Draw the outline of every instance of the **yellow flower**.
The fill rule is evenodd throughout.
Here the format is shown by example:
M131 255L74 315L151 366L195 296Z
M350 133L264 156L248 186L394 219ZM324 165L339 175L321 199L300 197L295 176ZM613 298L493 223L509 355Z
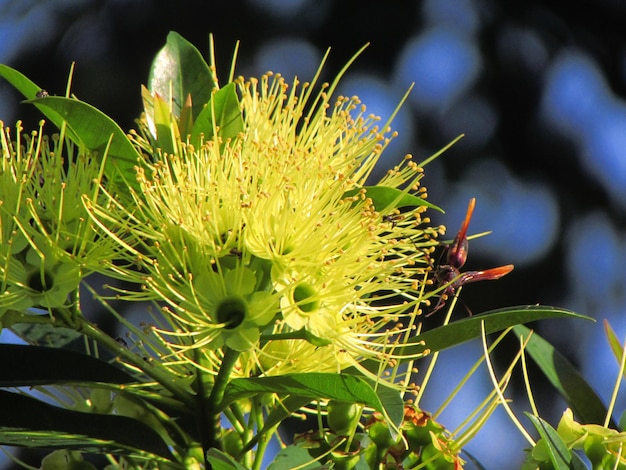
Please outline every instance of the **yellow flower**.
M133 193L133 204L109 198L124 213L111 215L105 208L94 206L92 212L100 224L118 228L105 230L128 252L125 266L109 265L115 275L143 285L141 292L122 292L127 298L165 302L165 326L154 330L182 359L196 362L203 353L212 363L215 349L224 346L249 353L239 367L243 374L271 374L300 367L309 370L337 370L386 353L386 360L393 356L392 335L407 334L423 300L419 292L430 266L425 256L436 232L422 216L425 206L397 208L406 193L419 194L422 172L408 156L377 184L398 196L387 202L370 198L365 183L391 136L387 128L378 128L378 119L368 114L356 97L330 100L337 81L314 95L315 83L289 86L281 76L269 74L259 80L236 79L244 129L232 138L222 139L218 128L197 148L183 141L174 146L181 154L170 155L154 148L152 158L156 161L137 173L141 191ZM147 149L147 143L136 137L138 148ZM290 344L293 350L285 354L283 345Z
M42 134L43 120L38 131L32 132L30 136L23 136L20 122L15 128L16 136L0 122L0 141L2 154L0 173L0 315L8 309L23 310L32 307L51 309L69 305L71 293L76 291L82 278L90 272L89 266L96 266L104 259L112 259L114 252L114 241L103 239L93 230L94 225L81 201L82 197L92 198L98 195L101 164L87 152L80 152L71 144L55 136L52 143Z

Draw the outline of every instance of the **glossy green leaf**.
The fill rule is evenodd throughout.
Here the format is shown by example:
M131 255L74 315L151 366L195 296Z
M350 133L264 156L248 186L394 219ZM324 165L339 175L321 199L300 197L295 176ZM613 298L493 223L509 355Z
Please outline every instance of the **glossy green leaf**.
M157 93L167 100L171 99L173 112L177 119L181 114L181 109L186 99L187 95L191 95L193 104L192 109L193 117L198 116L211 96L211 92L216 85L208 65L196 47L190 43L177 33L169 32L165 46L158 52L153 61L150 72L148 84L150 91Z
M362 188L366 190L366 196L372 199L374 206L378 212L382 212L393 209L407 207L413 207L424 206L444 213L442 209L426 200L412 194L405 192L393 187L381 186L365 186ZM359 193L360 188L350 190L344 193L344 197L350 197Z
M94 453L118 453L125 454L134 453L151 454L168 459L172 457L167 445L153 429L138 421L123 416L86 413L60 408L21 394L0 390L0 445L10 445L14 446L71 449Z
M113 120L93 106L79 100L62 97L49 96L26 102L31 103L58 113L78 139L78 143L88 149L97 152L102 156L110 143L108 150L105 171L106 176L111 180L138 188L136 181L134 167L140 163L141 156L132 144L127 136Z
M267 393L274 393L280 396L296 396L312 400L319 399L331 399L353 403L363 404L386 414L386 410L378 394L366 381L356 376L344 374L310 373L301 373L274 377L266 377L233 379L228 385L221 406L222 408L237 400ZM393 415L392 419L398 425L402 418L397 419L397 411L391 403L391 399L385 395Z
M536 333L533 333L525 349L526 353L535 361L544 374L580 420L586 424L603 424L608 411L599 397L570 361L561 354L548 342ZM515 335L527 338L531 331L527 327L520 325L512 329ZM615 427L613 422L611 427Z
M554 469L557 470L570 470L570 464L572 460L572 453L567 447L554 428L551 426L544 420L529 413L525 413L537 430L546 445L549 457Z
M405 346L398 346L397 351L403 354L420 354L427 351L434 352L439 351L476 338L480 337L482 333L481 325L484 321L486 334L495 333L516 325L549 318L573 318L593 320L589 317L583 316L566 309L544 306L514 306L490 311L462 319L444 326L438 327L416 336Z
M133 383L137 380L120 368L94 357L68 350L28 345L0 344L0 387L14 387L53 384L95 382L117 384Z
M201 135L205 141L213 137L214 129L219 129L219 135L224 140L235 138L239 133L243 131L244 124L239 102L234 83L231 83L214 93L208 103L196 118L191 135L191 142L198 148Z

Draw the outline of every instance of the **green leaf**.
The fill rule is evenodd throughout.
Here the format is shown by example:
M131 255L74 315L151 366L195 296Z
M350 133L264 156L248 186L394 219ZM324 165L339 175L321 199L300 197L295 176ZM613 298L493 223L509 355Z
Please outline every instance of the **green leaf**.
M52 109L40 105L36 95L42 88L40 87L18 71L0 63L0 75L4 78L28 100L33 100L32 103L41 111L43 115L57 127L60 128L65 120L63 118L59 113ZM68 135L73 142L78 142L78 138L69 128Z
M157 93L167 100L171 99L174 115L178 118L186 98L190 93L193 102L192 111L193 117L198 116L204 105L210 99L212 90L217 87L208 65L200 53L195 47L176 32L169 32L165 46L158 52L153 61L150 72L148 84L150 91Z
M605 331L610 348L616 359L618 365L619 365L623 355L623 350L622 345L620 341L611 326L609 322L605 319L603 323ZM626 377L626 370L623 375Z
M0 344L0 387L14 387L52 384L95 382L117 384L135 383L137 380L118 367L91 356L68 350L28 345Z
M57 113L67 124L77 138L77 143L92 151L98 152L102 156L109 144L105 169L106 176L112 180L139 189L136 180L134 167L140 163L141 156L132 144L127 136L113 120L93 106L79 100L62 97L49 96L33 100L26 101Z
M310 470L326 468L321 465L318 461L314 461L308 451L300 446L291 445L283 449L281 449L267 468L267 470L290 470L296 468L303 470Z
M441 212L445 212L441 208L417 196L398 189L393 187L381 186L364 186L367 197L371 198L375 207L378 212L383 212L398 208L424 206ZM345 192L343 197L350 197L356 195L362 188L357 188Z
M246 468L241 465L230 456L219 450L211 447L207 453L207 459L210 464L210 468L213 470L246 470Z
M533 333L525 349L526 353L531 356L554 387L581 421L586 424L603 424L608 411L599 397L569 360L559 353L551 344L536 333ZM530 330L526 327L521 325L514 327L513 331L516 336L528 337ZM615 424L611 422L611 427L615 428Z
M224 140L235 138L244 128L244 124L239 102L234 83L230 83L223 88L214 93L208 103L196 118L191 135L191 141L194 146L199 147L201 134L205 141L213 137L214 129L219 129L219 135Z
M43 346L62 348L68 348L71 344L80 342L84 346L85 337L74 329L62 327L57 327L48 322L44 323L49 318L47 312L43 315L25 315L24 313L13 310L9 310L3 315L1 323L3 328L8 328L19 337L29 344Z
M398 346L397 351L403 354L421 354L427 350L431 353L457 345L481 336L482 332L481 323L484 322L486 334L494 333L516 325L549 318L576 318L594 321L592 318L577 314L569 310L546 306L514 306L490 311L459 320L444 326L438 327L414 337L404 346Z
M234 379L228 384L220 407L223 408L234 401L265 393L274 393L280 396L287 396L292 395L313 400L322 398L366 405L378 411L385 413L385 409L376 391L364 380L353 375L321 373L300 373L274 377L257 377Z
M550 460L555 470L570 470L570 464L572 460L572 454L554 428L549 425L546 421L529 413L525 413L537 430L539 434L546 444Z
M154 120L154 124L156 128L156 142L155 144L158 148L171 155L176 153L176 147L177 143L180 139L176 122L176 120L172 114L169 106L165 100L160 95L156 95L153 100Z
M173 458L166 444L153 429L136 420L122 416L85 413L56 407L24 395L0 390L0 432L0 444L25 447L35 447L73 449L91 453L150 454L168 459Z

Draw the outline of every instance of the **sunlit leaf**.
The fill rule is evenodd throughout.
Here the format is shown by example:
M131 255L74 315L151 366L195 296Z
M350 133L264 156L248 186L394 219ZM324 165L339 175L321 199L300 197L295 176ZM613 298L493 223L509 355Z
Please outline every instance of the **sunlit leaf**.
M615 332L606 318L603 323L608 342L612 352L617 360L618 366L620 362L623 355L623 349L622 345ZM626 370L625 375L626 377Z
M109 143L105 171L107 177L111 180L132 186L138 189L135 174L135 168L141 160L141 156L132 144L127 136L113 120L93 106L79 100L62 97L50 96L29 101L28 102L56 112L66 123L78 139L78 143L90 150L97 152L102 156Z
M44 116L58 128L62 126L64 119L62 115L53 109L38 104L37 93L41 91L41 87L34 83L20 72L0 63L0 75L4 78L28 100L35 100L31 102L41 111ZM78 138L70 128L67 135L73 142L78 142Z
M151 92L156 92L166 100L170 100L175 117L180 117L182 108L187 96L191 95L193 104L192 113L194 118L202 111L203 107L209 100L211 96L211 92L216 85L208 65L196 47L190 43L177 33L171 31L167 37L166 44L157 54L152 64L149 77L148 86Z
M205 141L213 137L214 129L219 129L219 135L224 140L231 139L237 136L243 129L244 123L234 83L231 83L214 93L208 103L196 118L191 135L191 141L195 146L199 146L200 138L202 134Z
M381 186L365 186L362 188L366 190L366 196L372 199L375 209L380 212L397 208L425 206L443 213L442 209L426 200L412 194L405 192L393 187ZM350 197L359 193L360 189L352 189L344 193L344 197Z
M608 411L599 397L570 361L561 354L548 342L536 333L533 333L525 349L526 353L535 361L544 374L580 420L586 424L603 424ZM513 329L514 334L527 338L531 331L527 327L520 325Z
M495 333L516 325L551 318L571 318L593 320L592 318L581 315L565 309L543 306L515 306L489 311L479 315L474 315L428 331L416 336L409 341L406 346L400 346L396 349L405 354L419 354L427 351L434 352L439 351L465 342L480 337L482 333L481 325L484 321L486 334Z
M93 453L150 454L168 459L172 457L167 445L153 429L138 421L122 416L86 413L60 408L21 394L0 390L0 445L11 445L15 446L72 449Z

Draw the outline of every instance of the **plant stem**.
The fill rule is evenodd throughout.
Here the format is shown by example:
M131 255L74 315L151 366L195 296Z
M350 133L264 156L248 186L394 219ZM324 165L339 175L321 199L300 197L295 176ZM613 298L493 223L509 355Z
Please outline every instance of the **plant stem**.
M75 330L84 334L98 343L105 346L125 361L141 370L147 375L173 394L176 398L186 405L190 410L194 409L196 404L193 396L178 383L172 373L153 364L135 354L122 346L113 338L105 333L89 322L83 319L80 326Z
M203 446L205 454L211 448L220 448L219 440L220 428L219 418L220 414L218 410L220 406L233 369L239 357L240 353L227 347L223 348L224 354L221 366L214 383L210 394L206 402L205 410L206 422L206 428L203 434Z

